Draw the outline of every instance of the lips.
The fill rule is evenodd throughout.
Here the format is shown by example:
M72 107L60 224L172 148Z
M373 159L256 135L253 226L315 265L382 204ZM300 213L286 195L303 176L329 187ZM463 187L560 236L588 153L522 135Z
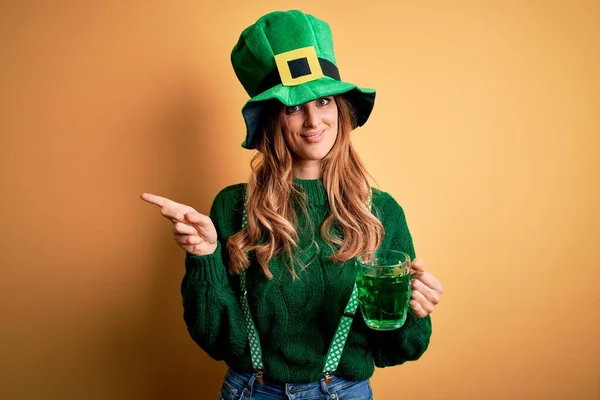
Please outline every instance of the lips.
M302 135L300 135L305 142L310 143L316 143L321 141L324 136L325 129L318 132L301 134Z
M315 137L320 135L326 130L321 130L321 131L310 133L301 134L300 136L308 138Z

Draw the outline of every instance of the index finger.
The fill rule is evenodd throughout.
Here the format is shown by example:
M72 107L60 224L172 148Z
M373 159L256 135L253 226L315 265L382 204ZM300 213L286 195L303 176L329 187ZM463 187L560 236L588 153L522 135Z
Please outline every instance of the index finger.
M141 197L143 200L161 207L161 214L172 221L185 222L185 214L189 212L195 212L196 210L189 206L182 204L176 202L167 198L147 193L143 193Z
M412 270L418 272L423 272L424 270L424 264L423 260L417 258L412 261L411 266Z
M169 200L163 197L148 193L144 193L141 195L141 199L149 203L154 204L160 207L163 207Z

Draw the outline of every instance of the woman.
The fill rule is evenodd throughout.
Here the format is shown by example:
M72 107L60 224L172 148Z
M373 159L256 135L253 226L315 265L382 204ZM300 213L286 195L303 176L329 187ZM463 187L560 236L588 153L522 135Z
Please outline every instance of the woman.
M414 248L402 209L389 194L369 187L366 171L351 143L351 130L366 123L373 107L376 92L341 81L336 64L329 26L323 21L298 11L268 13L243 32L231 55L234 71L251 98L242 110L248 131L243 147L257 150L248 184L233 185L222 190L213 202L209 216L202 215L192 208L162 197L144 193L141 198L161 207L162 214L172 221L175 240L186 252L186 271L182 284L184 318L192 338L215 360L225 360L229 368L220 393L223 399L270 399L279 398L368 399L372 397L369 381L375 366L384 367L418 359L427 348L431 333L430 314L439 300L442 289L438 279L423 270L423 262L415 258ZM396 249L411 255L413 270L411 312L402 328L385 332L370 330L362 319L344 313L353 291L356 269L354 258L362 252L376 249ZM342 330L344 317L351 322Z

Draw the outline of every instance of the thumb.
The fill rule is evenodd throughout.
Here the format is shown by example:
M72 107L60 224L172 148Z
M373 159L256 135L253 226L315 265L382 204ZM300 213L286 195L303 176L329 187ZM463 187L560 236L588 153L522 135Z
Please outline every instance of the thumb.
M198 224L202 225L206 224L210 221L209 217L195 211L193 212L189 212L185 214L185 220L193 224Z

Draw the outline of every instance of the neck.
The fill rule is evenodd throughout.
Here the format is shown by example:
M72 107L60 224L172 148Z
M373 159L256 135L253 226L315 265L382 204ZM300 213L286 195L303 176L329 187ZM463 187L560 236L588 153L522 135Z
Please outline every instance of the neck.
M321 162L317 160L312 160L308 161L298 161L294 163L293 168L293 172L295 177L301 179L320 179L322 176L321 166Z

